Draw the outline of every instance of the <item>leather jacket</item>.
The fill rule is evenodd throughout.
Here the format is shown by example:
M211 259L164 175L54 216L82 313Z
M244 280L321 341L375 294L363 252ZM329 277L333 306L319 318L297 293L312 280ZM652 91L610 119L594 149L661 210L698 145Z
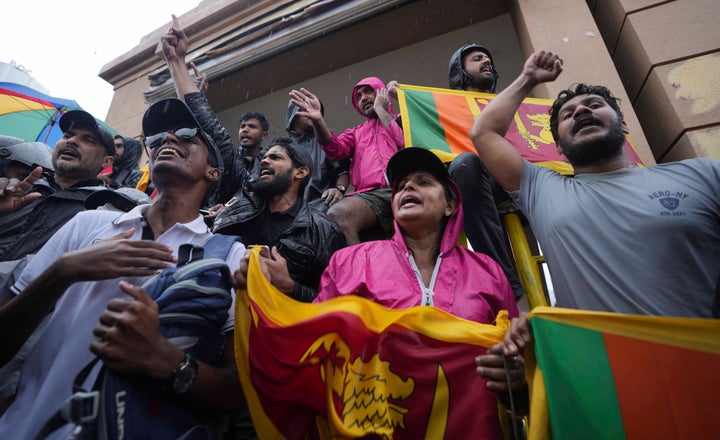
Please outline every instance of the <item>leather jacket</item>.
M281 256L287 260L288 271L295 284L291 297L299 301L310 302L317 296L321 276L335 251L346 246L346 239L338 225L320 212L308 206L303 200L300 209L290 227L281 234L275 243L267 243L276 247ZM236 231L240 225L253 219L262 213L266 208L264 201L251 192L242 190L226 204L225 208L214 221L213 233L240 235Z

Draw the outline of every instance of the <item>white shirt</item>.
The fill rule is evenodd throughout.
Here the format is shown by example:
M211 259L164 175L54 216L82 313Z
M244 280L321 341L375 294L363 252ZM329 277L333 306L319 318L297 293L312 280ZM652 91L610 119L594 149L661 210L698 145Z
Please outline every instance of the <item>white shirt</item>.
M148 277L125 277L109 280L73 283L58 301L45 331L23 365L16 399L0 420L0 438L6 439L15 438L20 439L33 438L46 421L65 401L72 393L72 382L75 376L94 356L89 350L89 345L94 338L92 331L110 299L128 296L119 289L118 283L121 279L135 285L141 285ZM20 292L55 260L66 252L83 248L126 231L135 226L134 239L140 239L142 234L142 214L150 205L142 205L125 214L108 211L86 211L78 214L55 234L30 262L12 289L16 293ZM176 257L181 244L190 243L201 247L212 235L200 215L195 220L184 224L175 224L155 240L172 248ZM246 248L241 243L235 243L226 258L231 271L237 269ZM50 438L56 439L65 438L73 427L69 425L56 431ZM234 317L234 296L225 330L232 329ZM92 374L85 382L85 389L89 389L96 379Z

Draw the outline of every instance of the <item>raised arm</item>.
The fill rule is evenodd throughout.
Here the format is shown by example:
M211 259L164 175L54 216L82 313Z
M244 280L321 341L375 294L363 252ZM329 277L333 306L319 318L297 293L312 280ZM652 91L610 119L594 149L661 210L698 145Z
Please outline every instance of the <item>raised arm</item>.
M301 109L295 114L302 116L306 116L312 121L318 142L321 146L325 146L329 144L333 136L331 131L327 125L322 114L320 102L316 95L304 88L298 90L292 90L289 94L293 103Z
M524 99L536 85L555 80L562 71L562 59L551 52L540 51L531 55L526 62L522 72L515 81L488 104L475 121L470 132L470 137L481 159L494 179L507 191L513 191L519 189L523 165L523 158L510 142L504 137L512 121L517 110Z

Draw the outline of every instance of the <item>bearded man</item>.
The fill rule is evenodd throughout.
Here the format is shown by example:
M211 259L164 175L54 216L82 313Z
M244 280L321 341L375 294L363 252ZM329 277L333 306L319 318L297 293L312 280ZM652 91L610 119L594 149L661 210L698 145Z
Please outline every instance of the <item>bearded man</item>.
M272 141L261 162L258 178L252 180L231 199L214 221L213 232L223 234L239 235L246 245L265 245L271 248L269 253L261 256L268 269L270 282L277 288L289 296L300 301L311 302L317 294L320 278L333 253L346 245L345 237L337 225L322 213L309 207L302 196L312 173L313 162L309 152L296 144L289 138L280 138Z
M60 119L59 124L64 136L56 143L52 156L53 173L37 167L25 180L0 178L0 261L16 260L37 252L57 230L79 212L85 210L85 199L94 192L105 188L104 183L96 178L99 172L113 163L115 148L112 135L100 125L92 115L82 110L66 112ZM23 193L22 198L16 195L19 188Z
M556 79L562 70L562 60L551 52L539 51L528 59L520 76L485 108L475 122L470 134L479 155L493 177L516 201L527 218L543 250L551 273L558 306L562 307L621 313L709 318L718 299L720 268L720 161L707 158L697 158L646 167L632 167L623 147L626 127L618 101L606 87L578 84L571 90L562 90L551 109L550 127L559 152L573 165L575 177L563 176L546 168L525 161L503 136L521 102L536 85Z

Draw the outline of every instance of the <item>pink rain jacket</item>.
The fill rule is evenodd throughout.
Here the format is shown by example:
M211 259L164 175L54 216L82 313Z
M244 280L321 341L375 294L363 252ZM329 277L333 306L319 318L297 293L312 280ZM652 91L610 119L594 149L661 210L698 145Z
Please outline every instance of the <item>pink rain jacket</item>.
M394 119L386 129L378 118L369 118L365 123L346 130L338 136L333 132L331 141L323 148L328 158L332 160L353 159L349 172L350 180L357 192L364 192L370 190L389 186L385 173L385 169L391 156L405 145L402 129ZM360 81L354 86L352 94L353 105L357 112L364 116L355 99L356 90L361 86L369 85L376 91L386 86L379 78L369 77ZM392 115L392 106L389 111Z
M371 300L388 308L403 309L421 305L423 290L409 260L409 251L396 221L393 239L367 242L335 251L321 279L319 293L314 302L323 301L341 295L357 295ZM507 310L510 318L518 316L516 303L508 281L500 266L487 255L472 251L457 244L463 221L462 203L448 221L442 239L440 253L440 264L434 288L434 305L456 316L485 324L493 323L499 310ZM454 186L455 193L460 194L459 190Z

